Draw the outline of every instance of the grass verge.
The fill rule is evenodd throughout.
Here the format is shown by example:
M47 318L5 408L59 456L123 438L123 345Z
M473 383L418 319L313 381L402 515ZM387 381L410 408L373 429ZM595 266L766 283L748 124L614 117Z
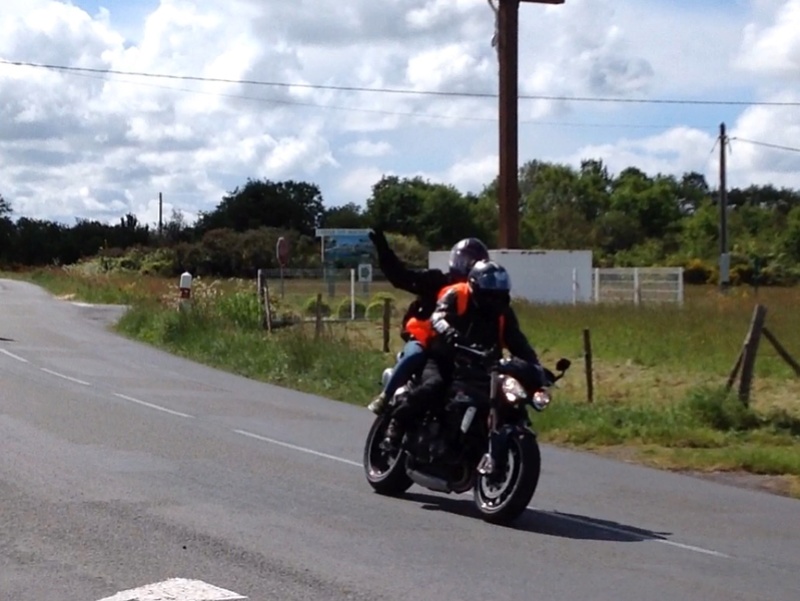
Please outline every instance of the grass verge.
M747 327L749 299L713 301L698 293L691 308L636 311L629 307L519 307L521 321L549 365L562 355L572 358L576 369L565 379L556 401L545 413L534 415L535 425L545 442L589 450L665 469L710 473L738 472L751 478L737 481L800 498L800 385L769 355L759 357L754 403L748 408L720 388ZM133 306L115 327L120 333L201 362L245 376L363 406L377 393L380 371L394 359L378 351L381 328L378 323L328 325L320 339L314 337L313 326L297 326L269 335L259 328L257 300L251 282L196 283L191 311L177 311L174 283L152 278L89 274L73 270L43 270L14 276L32 281L59 295L68 294L87 302L125 303ZM578 344L582 328L589 326L596 337L596 402L587 404ZM794 313L787 317L782 303L767 301L776 333L791 341ZM731 346L730 361L723 361L725 347Z

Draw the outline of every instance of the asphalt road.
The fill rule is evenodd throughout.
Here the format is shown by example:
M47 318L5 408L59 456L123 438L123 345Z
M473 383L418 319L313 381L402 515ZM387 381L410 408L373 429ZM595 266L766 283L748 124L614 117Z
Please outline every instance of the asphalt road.
M532 508L515 529L492 526L477 519L468 497L438 495L414 486L406 499L386 499L371 492L360 466L362 443L372 419L368 410L263 384L211 369L118 337L104 329L117 308L80 306L23 283L0 280L0 598L4 601L98 601L121 591L174 578L197 580L238 593L230 598L331 601L340 599L491 600L503 599L655 601L800 600L800 501L544 446L542 478ZM223 599L212 595L179 599Z

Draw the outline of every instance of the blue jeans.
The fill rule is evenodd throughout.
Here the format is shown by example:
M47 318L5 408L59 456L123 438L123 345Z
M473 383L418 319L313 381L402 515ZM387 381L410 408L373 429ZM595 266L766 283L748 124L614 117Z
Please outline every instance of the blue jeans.
M415 372L423 368L427 359L424 347L417 340L412 340L407 342L402 351L401 356L393 371L392 375L386 385L384 392L387 399L391 398L399 386L405 383L411 376Z

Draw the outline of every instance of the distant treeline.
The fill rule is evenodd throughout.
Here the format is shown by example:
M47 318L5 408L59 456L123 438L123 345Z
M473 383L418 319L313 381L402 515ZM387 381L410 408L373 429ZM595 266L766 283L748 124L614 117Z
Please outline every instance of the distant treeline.
M314 268L320 264L319 242L314 237L315 227L360 228L379 226L392 234L391 240L401 255L416 266L426 265L427 251L445 249L464 236L477 236L496 247L498 224L496 179L477 194L463 194L453 187L416 178L382 177L373 187L364 209L355 203L327 208L317 185L308 182L252 180L225 195L214 210L202 213L196 223L188 225L179 211L173 211L160 233L153 226L140 223L135 215L127 214L116 225L81 219L71 226L24 217L11 220L12 199L0 199L0 264L8 267L71 264L90 257L102 256L109 268L124 267L172 275L187 269L197 274L250 277L259 267L276 267L275 242L282 235L290 239L292 268ZM652 176L630 167L613 178L600 160L584 160L578 170L566 165L532 161L520 167L521 243L524 248L593 249L596 266L685 265L689 282L716 281L719 238L718 190L711 188L701 174L693 172L677 177L658 174ZM767 185L728 190L728 227L733 283L786 284L800 279L800 191Z

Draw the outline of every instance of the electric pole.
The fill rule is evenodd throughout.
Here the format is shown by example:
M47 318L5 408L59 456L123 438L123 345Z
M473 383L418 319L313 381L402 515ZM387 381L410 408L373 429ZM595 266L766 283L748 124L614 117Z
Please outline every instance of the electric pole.
M499 247L510 249L519 248L519 193L518 170L518 72L519 8L520 2L527 2L545 4L563 4L565 0L497 0L496 19L496 35L498 51L499 73L499 164L498 191L499 225ZM492 0L488 1L494 10Z
M158 234L160 238L162 234L163 222L163 203L162 194L163 193L159 192L159 207L158 230Z
M721 292L725 292L729 286L729 275L730 259L728 251L727 226L727 197L726 174L726 151L727 139L724 121L720 126L719 142L720 146L719 173L720 184L719 187L719 230L720 251L719 268L719 284Z

